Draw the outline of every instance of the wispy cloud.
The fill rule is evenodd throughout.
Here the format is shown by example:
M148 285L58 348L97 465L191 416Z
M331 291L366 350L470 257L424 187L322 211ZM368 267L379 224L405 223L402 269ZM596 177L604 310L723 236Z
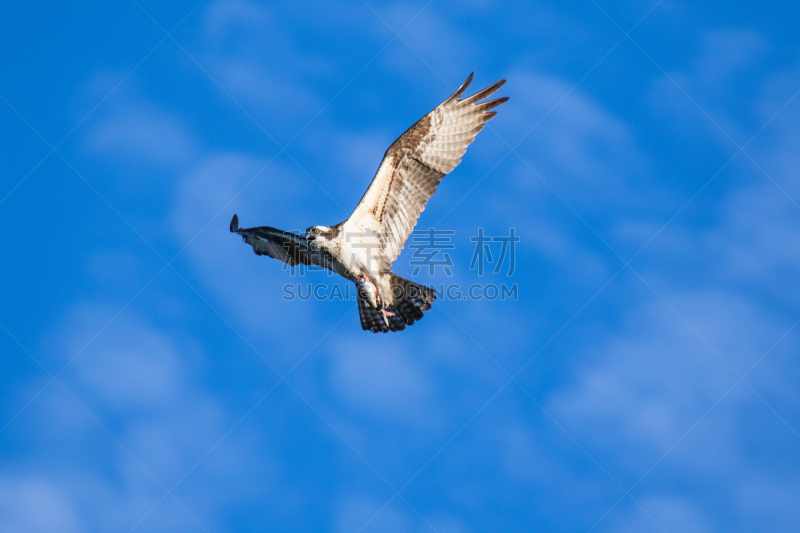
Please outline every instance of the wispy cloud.
M198 146L194 135L180 118L165 111L154 109L148 104L143 102L124 102L117 113L107 117L93 128L87 137L86 142L88 148L101 154L107 158L118 160L124 158L131 163L139 165L179 167L185 164L197 154Z

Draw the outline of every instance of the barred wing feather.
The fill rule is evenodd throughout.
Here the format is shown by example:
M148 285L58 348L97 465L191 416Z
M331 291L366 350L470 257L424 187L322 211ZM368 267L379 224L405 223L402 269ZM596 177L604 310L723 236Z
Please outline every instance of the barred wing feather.
M347 222L350 226L379 233L382 259L389 263L393 262L402 250L421 213L444 175L452 171L460 162L468 146L483 128L485 123L497 114L491 110L508 101L507 97L480 103L500 88L505 82L504 79L465 99L461 98L474 77L471 73L464 84L449 98L421 119L395 141L388 149L371 184Z

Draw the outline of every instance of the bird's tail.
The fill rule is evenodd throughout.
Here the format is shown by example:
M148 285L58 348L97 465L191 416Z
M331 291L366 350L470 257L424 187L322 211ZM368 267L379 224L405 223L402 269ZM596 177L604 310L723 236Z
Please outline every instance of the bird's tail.
M435 291L432 289L399 276L393 273L391 283L392 287L393 305L405 319L406 324L411 325L417 320L420 320L423 316L424 312L430 310L431 304L436 298Z
M371 307L358 299L359 313L362 329L375 332L402 331L408 325L412 325L423 317L424 313L431 308L431 304L436 298L434 290L396 275L392 274L391 282L393 303L380 310Z

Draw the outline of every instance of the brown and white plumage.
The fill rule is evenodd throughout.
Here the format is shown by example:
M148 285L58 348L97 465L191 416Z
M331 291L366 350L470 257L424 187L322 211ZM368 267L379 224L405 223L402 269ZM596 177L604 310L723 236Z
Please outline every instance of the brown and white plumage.
M479 103L499 89L507 80L502 80L465 99L461 97L473 80L472 73L462 86L444 102L422 118L396 140L387 150L376 174L368 189L346 223L381 234L381 258L389 264L399 256L421 213L444 175L452 171L460 162L468 146L483 128L485 123L497 114L491 110L508 101L507 97Z
M462 86L444 102L414 124L389 147L369 187L348 219L334 226L311 226L304 237L268 227L238 229L238 218L234 214L230 230L241 235L257 254L270 256L292 265L303 263L323 266L356 283L361 290L357 300L362 329L376 332L399 331L421 319L436 297L432 289L403 278L391 272L391 264L400 254L421 213L443 177L459 164L468 146L496 112L492 110L507 101L507 97L481 102L505 84L504 79L467 98L461 99L474 77L471 73Z

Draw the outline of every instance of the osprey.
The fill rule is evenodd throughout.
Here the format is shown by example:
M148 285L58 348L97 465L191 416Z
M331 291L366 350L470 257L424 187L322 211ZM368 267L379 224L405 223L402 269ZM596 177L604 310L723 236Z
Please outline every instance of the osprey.
M491 110L508 101L507 97L481 102L500 88L507 80L502 80L465 99L461 97L474 78L472 73L462 86L444 102L419 120L389 147L369 187L348 219L333 226L311 226L303 236L266 226L242 229L234 213L229 231L239 234L257 255L266 255L294 266L298 264L317 265L331 270L356 284L359 313L362 329L376 332L399 331L421 319L436 297L432 289L401 277L391 271L391 264L400 254L421 213L442 178L459 164L467 147L488 121L497 114Z

